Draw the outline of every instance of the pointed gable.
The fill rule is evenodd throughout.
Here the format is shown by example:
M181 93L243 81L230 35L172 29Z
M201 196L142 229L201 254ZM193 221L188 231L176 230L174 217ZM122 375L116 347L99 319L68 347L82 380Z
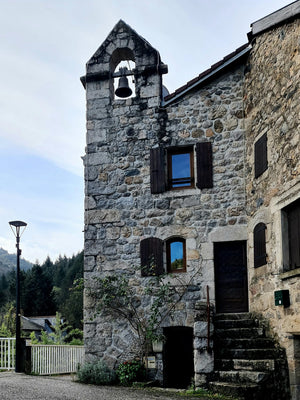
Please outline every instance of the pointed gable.
M136 63L136 66L141 68L159 64L161 63L160 56L157 50L152 47L149 43L127 24L122 20L120 20L113 29L102 44L87 63L87 73L92 73L99 72L105 65L107 70L114 70L120 61L130 59Z

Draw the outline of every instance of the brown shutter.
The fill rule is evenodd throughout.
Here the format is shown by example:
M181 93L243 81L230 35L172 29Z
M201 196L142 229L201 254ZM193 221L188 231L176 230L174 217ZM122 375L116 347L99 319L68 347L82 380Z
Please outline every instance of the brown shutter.
M197 187L201 189L208 188L213 188L213 174L212 151L212 146L211 142L201 142L196 144L197 168Z
M288 222L289 244L289 263L291 269L300 268L300 200L299 199L288 208Z
M255 150L254 148L255 156L255 178L259 177L268 167L267 152L267 134L265 133L255 144Z
M256 268L266 264L267 260L266 259L267 256L266 251L266 227L264 223L260 223L255 226L254 231L254 267Z
M164 273L163 264L163 241L158 238L153 237L142 240L140 243L141 268L141 276L151 276L160 275Z
M150 151L150 175L151 193L161 193L165 191L165 182L164 159L164 151L163 147L158 147L156 148L152 148Z

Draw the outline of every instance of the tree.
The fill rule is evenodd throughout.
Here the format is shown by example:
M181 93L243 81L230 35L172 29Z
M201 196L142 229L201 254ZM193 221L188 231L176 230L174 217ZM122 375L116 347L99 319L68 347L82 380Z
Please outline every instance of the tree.
M53 300L52 291L52 283L50 279L44 272L41 266L36 263L31 270L27 274L25 279L23 291L24 301L22 304L22 308L26 316L47 315L52 315L56 312L56 308Z
M4 308L3 313L0 317L0 337L13 337L15 336L16 328L16 311L15 306L11 303L7 303L5 307Z

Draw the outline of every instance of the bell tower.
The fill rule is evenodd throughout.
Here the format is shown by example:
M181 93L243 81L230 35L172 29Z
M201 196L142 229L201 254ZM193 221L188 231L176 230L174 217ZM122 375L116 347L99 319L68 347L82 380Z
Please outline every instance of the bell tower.
M162 74L167 73L167 66L161 62L159 53L151 45L124 22L120 20L103 43L87 63L86 74L80 79L86 90L87 122L86 145L86 153L83 158L85 170L85 243L84 247L85 259L84 273L87 284L93 284L93 277L107 274L132 273L132 267L139 265L141 237L149 233L143 219L145 215L145 204L153 201L150 190L150 149L157 144L161 133ZM128 329L119 327L119 320L106 322L99 316L94 317L96 305L93 299L87 295L85 299L85 333L86 359L92 361L104 355L108 365L113 367L125 350L130 348L134 341Z
M118 96L118 88L115 84L119 77L124 82L131 76L135 87L135 95L139 100L157 97L158 105L162 95L162 84L161 75L167 73L167 66L161 62L159 53L144 39L140 36L128 25L124 21L120 20L113 29L104 42L91 58L86 65L86 75L81 78L83 84L87 91L87 99L89 96L89 92L97 90L98 94L104 98L108 98L112 101L119 98L128 98L131 94L125 95L126 90L125 85L129 86L119 81L119 86L124 89L122 94Z

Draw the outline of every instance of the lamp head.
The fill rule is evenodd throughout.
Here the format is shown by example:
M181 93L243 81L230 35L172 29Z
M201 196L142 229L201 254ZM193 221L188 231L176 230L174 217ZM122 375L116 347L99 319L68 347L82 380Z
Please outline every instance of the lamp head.
M23 233L27 225L28 224L22 221L10 221L9 224L10 225L12 230L14 234L17 238L20 237L20 230L22 227L24 228L22 232ZM15 230L14 232L13 228L14 226Z

